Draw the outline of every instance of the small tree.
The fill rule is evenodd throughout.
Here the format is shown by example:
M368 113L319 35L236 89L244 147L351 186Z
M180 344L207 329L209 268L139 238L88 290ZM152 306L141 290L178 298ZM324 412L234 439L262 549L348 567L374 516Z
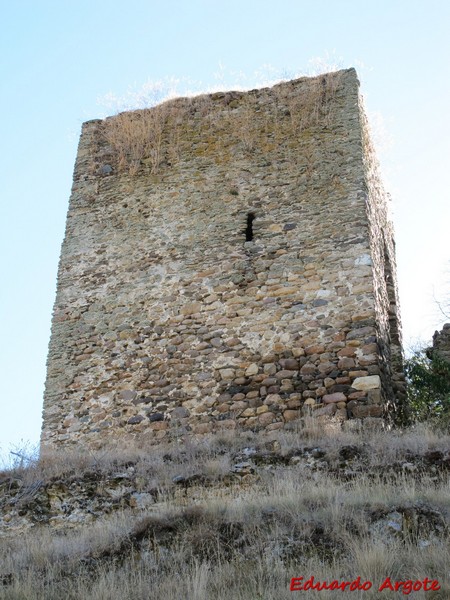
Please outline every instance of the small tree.
M417 421L434 421L437 425L450 428L450 363L445 360L437 353L432 350L419 350L411 358L406 361L405 367L408 384L408 396L413 419Z

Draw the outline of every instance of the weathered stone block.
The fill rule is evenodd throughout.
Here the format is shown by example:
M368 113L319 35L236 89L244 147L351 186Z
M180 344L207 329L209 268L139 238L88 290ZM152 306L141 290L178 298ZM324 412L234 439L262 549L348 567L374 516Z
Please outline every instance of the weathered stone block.
M344 394L340 392L338 392L331 394L327 394L323 396L322 401L326 404L341 402L345 402L347 398L346 398L345 394Z
M290 409L283 411L283 416L286 422L288 422L297 419L299 416L299 411L297 410L288 410Z
M357 418L374 417L381 417L383 412L383 408L378 405L366 405L358 404L353 407L351 411L353 416Z
M352 383L352 387L357 390L364 391L381 388L381 381L379 375L370 375L372 376L360 377L356 378Z
M332 416L336 413L337 409L336 405L334 404L329 404L325 406L317 409L313 412L314 417L328 416Z
M245 372L246 376L250 376L255 375L258 373L259 369L258 364L254 363L252 363L252 364L248 366Z

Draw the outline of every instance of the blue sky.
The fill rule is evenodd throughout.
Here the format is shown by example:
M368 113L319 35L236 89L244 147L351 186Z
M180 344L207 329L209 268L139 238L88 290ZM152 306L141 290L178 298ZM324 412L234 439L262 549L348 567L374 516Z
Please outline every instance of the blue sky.
M62 241L78 137L82 122L112 112L107 100L112 96L128 104L150 82L180 80L178 91L263 85L273 75L312 73L319 57L326 63L357 68L370 117L377 125L385 183L392 195L397 244L400 293L405 338L408 345L420 338L427 341L444 320L432 298L445 299L450 278L449 224L450 220L450 109L450 4L445 0L315 0L229 0L151 1L20 0L3 4L0 31L1 131L0 194L0 354L1 390L0 453L38 441L47 349L59 254Z

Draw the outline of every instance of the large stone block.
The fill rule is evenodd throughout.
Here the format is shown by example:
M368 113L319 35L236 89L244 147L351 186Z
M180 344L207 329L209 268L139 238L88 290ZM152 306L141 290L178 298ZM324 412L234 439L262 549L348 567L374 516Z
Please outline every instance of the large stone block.
M379 375L370 375L372 376L359 377L355 379L352 383L352 387L357 390L362 391L366 391L381 388L381 381Z

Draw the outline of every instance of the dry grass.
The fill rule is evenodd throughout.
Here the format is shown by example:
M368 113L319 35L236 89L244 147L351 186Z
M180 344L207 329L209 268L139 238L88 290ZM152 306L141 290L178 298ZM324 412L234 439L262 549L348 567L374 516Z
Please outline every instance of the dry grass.
M149 159L151 164L151 172L157 172L161 158L163 131L167 116L167 107L163 104L148 110L141 110L121 113L112 118L106 120L104 124L104 137L115 153L119 172L127 171L132 175L136 174L140 167L143 159Z
M168 101L148 109L123 112L104 120L102 127L104 140L109 148L118 173L135 175L147 164L154 175L164 166L174 165L192 154L192 143L198 147L193 154L203 155L212 152L219 161L229 160L237 152L242 152L244 156L258 151L267 156L274 152L292 136L296 137L310 127L327 126L331 123L333 102L340 84L341 73L333 73L310 79L296 91L286 84L262 91L262 95L272 96L264 111L264 118L260 115L261 107L256 93L227 92Z
M298 134L309 127L319 125L326 126L330 125L332 116L331 106L341 83L342 73L338 72L321 75L310 79L302 91L302 93L294 94L288 94L289 88L284 87L276 87L278 99L285 102L287 107L290 120L290 126L293 133Z
M230 110L225 113L225 117L228 131L232 133L237 138L237 142L244 152L248 154L254 152L259 135L257 128L257 123L255 117L256 103L254 97L247 95L243 95L239 102L239 106L234 110Z
M2 573L11 577L10 584L4 586L3 598L37 600L62 598L75 599L164 598L168 600L208 598L214 600L268 598L290 598L289 583L291 577L314 576L317 581L352 580L358 576L379 585L388 575L394 580L438 578L444 595L433 597L445 599L450 588L448 538L442 539L442 545L423 548L414 543L399 539L389 543L375 542L363 533L344 532L343 519L335 516L323 523L313 509L299 515L274 511L270 504L262 515L250 510L243 515L232 510L220 512L215 508L164 514L140 520L124 515L119 519L105 519L101 526L80 534L68 532L66 536L29 535L20 540L4 544L1 553ZM305 598L331 598L342 597L330 592L303 594ZM353 593L351 597L362 598L375 597L365 593ZM415 594L413 598L431 598L422 594Z
M332 430L326 433L315 418L305 418L303 426L295 431L278 431L270 436L262 433L226 431L197 439L182 437L177 443L147 447L131 446L118 449L112 446L97 450L87 450L81 453L69 447L57 451L46 450L39 460L35 457L18 464L11 470L2 472L4 476L14 476L30 487L37 482L66 477L76 473L81 476L87 472L93 472L114 474L125 471L130 464L136 474L152 479L162 487L176 475L189 476L195 473L201 473L214 480L229 472L230 464L249 448L261 455L271 453L281 460L304 448L320 447L326 455L327 464L331 470L338 468L341 461L340 452L343 446L355 446L361 450L361 465L374 473L402 461L407 462L414 456L420 457L431 451L448 451L450 444L450 434L420 424L410 429L387 431L369 431L359 432Z
M327 435L309 431L306 438L299 432L285 432L272 439L254 434L227 435L160 448L131 448L121 453L110 450L90 454L47 455L34 465L2 475L17 480L48 483L75 478L80 483L95 471L99 479L131 469L142 490L157 487L161 493L156 502L143 511L122 509L70 530L38 525L16 539L3 538L0 550L0 597L7 599L108 599L223 600L231 598L244 600L290 598L289 578L314 576L318 581L350 580L358 576L378 586L388 575L395 580L437 578L443 588L439 596L414 591L414 599L448 599L450 594L449 485L447 472L403 470L400 466L408 461L421 465L431 453L449 451L449 436L422 428L403 432ZM255 473L230 479L230 467L245 460L253 462ZM345 598L345 592L302 592L302 598ZM176 475L202 477L183 489L172 481ZM379 597L374 591L351 593L350 597L363 599ZM389 592L389 597L405 597L400 593Z

